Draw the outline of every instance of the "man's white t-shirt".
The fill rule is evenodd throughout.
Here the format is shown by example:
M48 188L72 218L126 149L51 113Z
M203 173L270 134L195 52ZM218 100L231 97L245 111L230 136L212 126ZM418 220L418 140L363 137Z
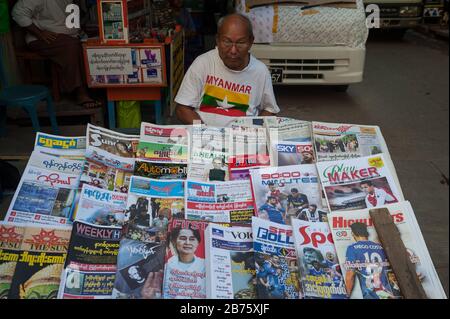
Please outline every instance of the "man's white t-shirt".
M175 100L179 104L194 108L207 126L226 127L238 117L247 116L258 116L260 111L264 110L276 114L280 111L275 99L271 77L266 65L251 55L249 64L243 71L235 71L226 67L219 55L217 48L198 57L193 63L187 72Z
M73 4L73 0L18 0L12 10L12 17L20 27L27 27L33 24L40 29L56 33L69 35L75 37L79 33L79 29L73 28L68 28L66 25L66 9L69 5ZM38 39L35 36L28 33L26 36L26 42L29 43Z

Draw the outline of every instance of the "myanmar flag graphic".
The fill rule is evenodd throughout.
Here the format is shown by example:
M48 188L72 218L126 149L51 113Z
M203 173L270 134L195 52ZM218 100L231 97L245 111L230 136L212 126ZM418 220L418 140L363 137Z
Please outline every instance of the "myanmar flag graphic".
M241 116L246 116L247 111L249 107L250 95L248 94L235 92L222 88L212 85L207 84L205 87L205 91L200 108L200 111L208 113L220 114L221 115L238 117Z

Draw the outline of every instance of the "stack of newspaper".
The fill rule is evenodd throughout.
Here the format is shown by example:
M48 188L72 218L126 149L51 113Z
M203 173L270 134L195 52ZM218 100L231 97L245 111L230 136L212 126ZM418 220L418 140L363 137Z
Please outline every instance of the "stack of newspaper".
M369 213L372 208L387 208L395 222L428 298L446 298L410 203L406 201L386 144L379 128L375 126L300 121L286 118L240 118L228 128L193 126L159 126L143 122L140 136L130 136L89 125L85 137L71 138L38 133L34 149L0 230L0 297L13 298L147 299L164 298L209 298L338 299L353 298L376 299L397 299L403 296L383 246L379 241Z
M63 225L71 223L78 200L77 194L83 165L85 138L81 137L69 138L37 133L35 147L31 155L6 215L5 220L9 222L20 223L30 223L48 225Z

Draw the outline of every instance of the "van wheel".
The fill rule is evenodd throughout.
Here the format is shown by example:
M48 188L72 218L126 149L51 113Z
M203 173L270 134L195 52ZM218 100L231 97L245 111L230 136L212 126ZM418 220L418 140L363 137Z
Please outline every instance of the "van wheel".
M347 92L347 91L349 87L349 85L336 85L334 88L336 92L343 92L343 93Z

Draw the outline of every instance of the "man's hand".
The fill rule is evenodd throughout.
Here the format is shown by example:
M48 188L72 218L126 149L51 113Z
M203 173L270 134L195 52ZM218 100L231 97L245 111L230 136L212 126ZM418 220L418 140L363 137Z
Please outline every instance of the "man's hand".
M38 36L39 39L43 41L44 41L49 44L53 42L57 39L58 35L58 34L49 31L43 30L41 30L39 35Z
M163 272L162 271L158 272L150 272L146 280L142 289L141 294L143 299L150 299L161 298L161 293L163 276Z
M177 117L183 124L187 125L191 125L194 124L194 121L198 121L202 122L200 117L196 111L191 107L178 104L177 103L176 112Z
M32 24L30 26L26 27L26 29L28 32L32 34L40 40L41 40L49 44L54 41L55 41L58 36L58 34L48 31L39 29L36 25Z
M276 114L269 112L265 110L262 110L259 115L260 116L264 117L265 116L276 116Z

